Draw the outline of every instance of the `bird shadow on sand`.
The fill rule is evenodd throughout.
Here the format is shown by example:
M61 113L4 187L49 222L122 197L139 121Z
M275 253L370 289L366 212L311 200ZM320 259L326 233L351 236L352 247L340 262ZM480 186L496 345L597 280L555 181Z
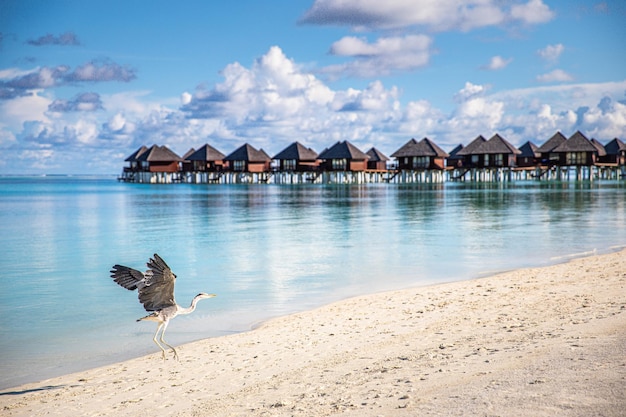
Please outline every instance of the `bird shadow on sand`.
M45 386L17 391L12 391L0 392L0 396L14 396L23 395L36 392L53 390L57 389L61 389L67 387L67 385L49 385Z

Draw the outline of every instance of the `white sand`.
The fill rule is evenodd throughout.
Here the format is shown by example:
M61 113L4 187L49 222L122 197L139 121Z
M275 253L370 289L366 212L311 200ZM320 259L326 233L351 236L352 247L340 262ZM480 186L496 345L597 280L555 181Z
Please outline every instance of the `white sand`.
M171 416L328 416L440 416L444 415L485 416L626 416L626 250L618 253L591 257L549 267L515 271L484 279L417 288L354 298L311 311L274 320L253 331L179 346L180 362L161 359L160 350L147 357L18 387L0 392L1 416Z

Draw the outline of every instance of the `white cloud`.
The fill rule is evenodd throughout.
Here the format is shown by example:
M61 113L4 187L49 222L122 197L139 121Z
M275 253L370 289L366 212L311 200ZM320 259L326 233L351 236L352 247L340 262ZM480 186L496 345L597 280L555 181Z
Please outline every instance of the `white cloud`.
M537 51L538 55L544 60L552 64L557 62L560 56L564 50L564 45L559 43L560 44L548 45L544 48Z
M19 130L26 121L48 121L48 117L46 113L51 102L47 97L41 96L36 92L32 95L23 96L8 100L0 101L0 123L11 130Z
M574 77L569 74L563 70L559 69L556 69L548 73L537 76L537 81L542 82L566 82L573 81Z
M374 77L390 74L395 71L407 71L422 67L428 64L431 53L430 48L432 41L430 37L423 35L410 35L402 37L383 37L370 44L366 39L348 36L332 44L330 51L332 55L355 57L355 60L345 64L329 66L319 71L336 79L341 76Z
M506 59L498 55L491 58L488 64L482 67L484 69L494 71L500 70L505 68L512 62L512 58L510 58Z
M511 8L511 17L524 23L529 24L534 24L545 23L551 20L554 16L554 12L540 0L531 0L524 4L514 4Z
M457 0L390 0L383 2L376 0L316 0L309 10L301 18L300 23L328 25L346 25L354 28L377 29L395 29L413 26L422 26L434 31L459 30L465 31L488 26L499 25L508 21L519 21L525 24L544 23L552 19L554 13L540 0L531 0L527 3L516 2L508 9L506 3L495 0L471 0L462 2Z
M457 103L461 103L476 97L482 95L486 92L488 88L486 86L474 84L470 82L466 82L464 88L460 90L457 94L455 94L454 98Z

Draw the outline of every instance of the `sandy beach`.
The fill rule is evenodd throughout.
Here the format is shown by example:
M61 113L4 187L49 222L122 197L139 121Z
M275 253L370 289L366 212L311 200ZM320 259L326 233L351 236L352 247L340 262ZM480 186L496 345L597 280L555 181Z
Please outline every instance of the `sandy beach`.
M626 403L626 251L594 256L547 267L513 271L485 278L350 298L318 309L275 319L250 332L196 342L178 347L180 362L170 356L163 362L160 352L133 360L0 391L0 408L3 416L321 416L434 416L453 415L476 416L625 416Z

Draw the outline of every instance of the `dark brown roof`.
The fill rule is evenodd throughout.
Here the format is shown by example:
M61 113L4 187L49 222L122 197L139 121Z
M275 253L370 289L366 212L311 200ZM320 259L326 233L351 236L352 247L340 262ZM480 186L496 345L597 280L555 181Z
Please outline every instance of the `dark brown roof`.
M318 157L320 159L330 160L331 159L344 159L361 160L365 160L369 159L369 156L347 141L338 142L329 148L323 151Z
M284 149L276 155L271 159L280 160L291 160L310 161L314 161L318 158L318 154L312 149L306 147L300 143L296 141Z
M137 158L138 161L159 162L164 162L183 161L180 157L166 146L153 145L153 146L143 153Z
M564 143L567 139L559 130L547 141L538 148L537 152L542 153L548 153L553 151L557 147Z
M185 159L191 161L220 161L224 159L225 155L210 145L206 144L200 148L187 156Z
M578 131L563 143L551 151L557 153L572 152L596 152L598 151L591 141L584 136L580 131Z
M599 141L594 138L592 138L591 141L592 143L596 148L598 152L598 156L606 156L607 154L604 145L602 145Z
M473 154L475 149L477 149L482 143L486 142L486 139L481 135L479 135L479 136L462 149L458 151L456 155L459 156L464 156Z
M246 143L240 147L224 158L224 161L236 161L259 162L267 162L272 160L265 151L256 149L250 145Z
M193 154L196 150L194 148L190 148L184 155L183 153L182 159L186 161L187 161L189 156Z
M414 139L412 139L390 156L397 158L404 157L423 156L446 157L450 155L442 149L428 138L424 138L419 142Z
M142 146L135 151L135 152L125 159L125 161L131 162L132 161L137 161L139 156L145 152L146 152L148 148L146 146Z
M540 155L537 150L538 148L535 144L529 141L528 141L519 148L520 152L522 153L517 156L523 157L527 157L538 158Z
M374 147L370 148L366 153L369 157L369 161L372 162L384 162L389 161L389 157L388 157Z
M476 150L471 153L475 154L520 154L521 152L515 147L503 138L498 134L495 134L494 136L487 141L482 143Z
M617 155L621 152L622 152L626 151L626 144L619 139L615 138L605 145L605 149L608 155Z
M458 154L464 147L461 143L454 148L454 149L449 152L449 158L452 159L458 159L459 157L457 156Z

